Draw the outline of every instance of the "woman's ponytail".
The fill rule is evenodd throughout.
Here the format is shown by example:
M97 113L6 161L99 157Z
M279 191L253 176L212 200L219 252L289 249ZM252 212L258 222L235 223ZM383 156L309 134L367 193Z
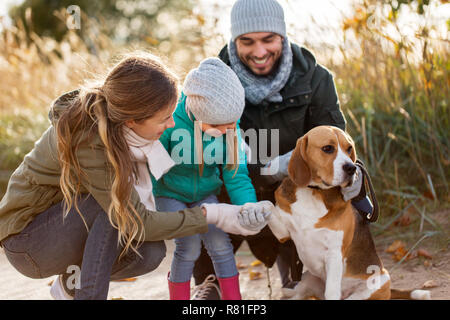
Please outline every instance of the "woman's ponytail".
M111 179L111 203L107 211L111 224L118 229L119 237L119 242L124 248L120 257L130 248L135 249L134 239L138 243L144 239L143 221L131 202L131 195L136 171L133 164L128 146L123 135L123 127L126 121L133 120L137 121L150 118L165 108L171 107L176 103L178 96L178 77L165 67L156 56L143 52L137 52L126 57L113 68L101 83L97 83L82 88L72 103L56 123L57 141L61 171L60 183L65 203L65 215L73 206L85 221L77 205L77 201L83 182L87 178L78 160L77 151L81 143L88 142L94 135L98 135L105 148L105 154L111 167L107 170L111 172L110 177L105 177Z

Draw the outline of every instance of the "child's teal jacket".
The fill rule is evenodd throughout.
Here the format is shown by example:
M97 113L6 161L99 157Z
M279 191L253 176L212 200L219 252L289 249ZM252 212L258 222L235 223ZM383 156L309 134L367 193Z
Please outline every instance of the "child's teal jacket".
M241 205L247 202L257 202L256 193L248 174L246 156L242 144L239 126L237 125L239 153L239 166L237 172L226 169L226 137L214 138L202 132L203 153L204 169L201 177L199 164L194 162L194 123L187 114L185 106L186 96L182 94L176 108L174 115L175 127L165 130L160 140L172 158L177 164L173 167L161 178L157 182L152 177L155 197L164 197L173 198L186 203L192 203L203 199L212 194L218 195L224 183L232 204ZM220 177L220 165L223 170L223 182Z

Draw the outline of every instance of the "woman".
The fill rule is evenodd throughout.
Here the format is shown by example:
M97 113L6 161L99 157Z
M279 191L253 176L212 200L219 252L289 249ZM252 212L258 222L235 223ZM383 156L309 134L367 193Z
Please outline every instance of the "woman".
M6 193L0 204L0 240L9 261L21 273L32 278L43 278L59 274L50 291L55 298L78 299L107 299L110 280L141 275L155 269L164 258L166 249L163 240L206 232L208 223L215 224L224 231L239 234L254 234L254 227L263 227L254 216L271 209L269 204L252 204L251 219L242 219L241 207L222 204L209 204L176 212L155 212L151 181L146 166L159 177L170 168L164 148L156 142L164 130L174 125L172 115L177 99L177 78L154 56L143 53L136 53L125 58L112 69L102 82L63 95L54 102L49 113L52 124L44 133L10 179ZM68 269L76 265L82 271L74 289L70 285ZM253 225L245 225L249 220Z

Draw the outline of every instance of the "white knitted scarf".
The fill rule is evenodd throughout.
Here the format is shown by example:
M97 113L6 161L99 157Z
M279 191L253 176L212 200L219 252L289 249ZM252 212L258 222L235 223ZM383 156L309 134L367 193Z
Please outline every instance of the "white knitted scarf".
M156 211L155 201L152 190L152 182L148 168L156 180L158 180L175 165L175 163L159 140L148 140L143 138L138 135L131 129L126 126L123 126L124 136L131 152L133 161L137 162L138 177L134 184L135 188L139 195L141 201L148 210Z

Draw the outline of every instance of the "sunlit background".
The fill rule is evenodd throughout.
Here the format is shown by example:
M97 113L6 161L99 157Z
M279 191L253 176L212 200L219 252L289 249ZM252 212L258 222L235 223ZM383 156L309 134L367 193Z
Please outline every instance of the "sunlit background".
M354 16L357 5L363 3L367 6L376 7L378 16L371 20L375 27L382 27L381 15L384 19L389 16L390 5L380 6L376 1L350 0L279 0L280 4L284 7L289 36L298 43L305 43L314 45L339 46L343 38L342 24L347 19ZM429 28L429 37L443 39L448 38L448 27L447 22L450 17L450 4L446 1L377 1L380 3L388 3L397 6L402 3L408 4L403 6L396 19L396 25L383 25L384 32L395 41L399 41L401 37L414 38L419 30L425 27ZM137 29L144 37L143 28L146 24L145 17L140 14L143 10L153 16L155 20L163 26L157 30L147 30L150 37L163 38L178 32L185 27L189 28L193 25L180 15L169 14L164 10L158 12L159 7L166 2L171 3L176 9L177 1L147 0L117 0L113 2L120 13L131 18L126 23L122 22L114 25L115 30L114 35L116 40L129 39L130 32ZM183 5L183 12L190 11L190 16L199 18L206 26L222 36L224 41L230 38L229 14L234 0L201 0L197 1L186 1L189 5ZM8 15L8 10L12 7L23 4L25 0L1 0L0 5L0 16L3 20L3 25L11 26L11 19ZM427 8L423 14L417 16L418 6L422 3L428 3ZM48 0L52 3L68 3L77 5L78 2L84 3L87 1L62 1ZM90 16L89 12L85 12L90 19L100 18L97 14ZM54 15L51 9L46 13L49 17ZM169 47L163 43L163 49ZM61 9L65 8L61 4Z
M333 73L343 111L347 120L347 129L356 141L359 156L366 164L376 186L384 214L382 219L396 213L413 204L430 211L449 207L450 149L449 138L450 127L449 113L450 63L449 54L450 2L445 0L279 0L285 11L289 39L312 51L319 62ZM47 114L49 105L59 94L78 87L84 80L103 73L120 54L135 49L149 50L159 55L182 77L205 57L215 56L230 39L229 13L234 0L97 0L0 0L0 195L4 192L9 176L48 125ZM71 30L68 26L71 16L67 11L71 4L81 7L80 28Z

